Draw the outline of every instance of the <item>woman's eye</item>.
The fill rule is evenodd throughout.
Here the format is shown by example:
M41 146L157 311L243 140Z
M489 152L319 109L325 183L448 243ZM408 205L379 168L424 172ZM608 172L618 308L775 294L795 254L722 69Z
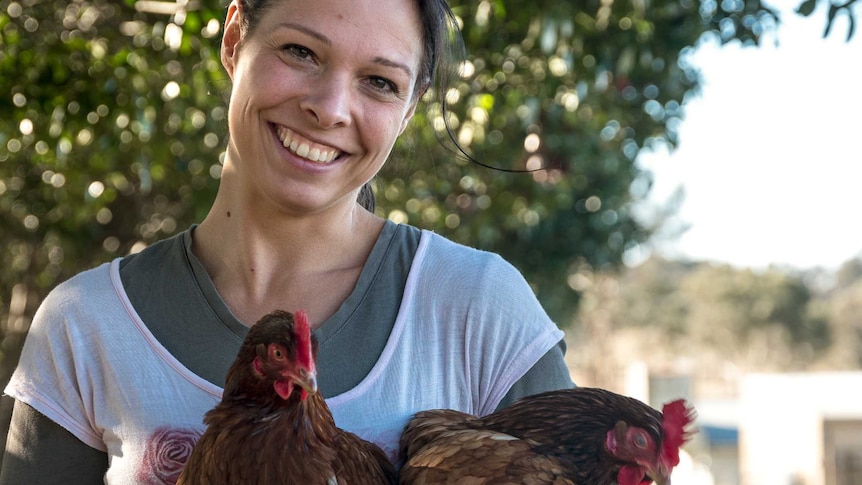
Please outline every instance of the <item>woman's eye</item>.
M308 59L313 57L313 53L309 49L299 45L291 44L283 46L283 50L287 52L293 56L300 59Z
M368 83L375 89L381 91L385 91L393 93L397 95L399 91L397 86L392 82L387 79L380 77L370 77Z

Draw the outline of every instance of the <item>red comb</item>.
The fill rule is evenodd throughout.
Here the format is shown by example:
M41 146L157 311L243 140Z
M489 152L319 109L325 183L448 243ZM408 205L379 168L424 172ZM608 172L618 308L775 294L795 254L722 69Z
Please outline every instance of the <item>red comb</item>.
M679 449L690 437L691 433L684 429L695 419L695 412L693 408L687 406L684 400L680 399L665 404L662 411L663 416L662 425L662 444L661 461L667 468L671 468L675 466L679 463Z
M311 335L311 330L305 310L298 310L294 315L294 332L297 343L297 358L298 362L310 370L314 369L314 363L312 354Z

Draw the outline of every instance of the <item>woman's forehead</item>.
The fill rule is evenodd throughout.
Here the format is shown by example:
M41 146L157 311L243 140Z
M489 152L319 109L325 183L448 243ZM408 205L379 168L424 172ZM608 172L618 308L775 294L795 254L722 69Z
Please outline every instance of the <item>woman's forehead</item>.
M422 56L423 36L416 0L282 0L273 2L262 17L260 27L271 31L285 27L303 32L334 47L349 47L361 54L383 56L398 55L400 61L417 61Z

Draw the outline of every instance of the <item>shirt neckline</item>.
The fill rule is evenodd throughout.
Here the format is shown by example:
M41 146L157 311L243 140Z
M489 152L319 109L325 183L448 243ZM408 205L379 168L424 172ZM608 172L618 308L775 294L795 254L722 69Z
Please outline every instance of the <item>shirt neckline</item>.
M385 220L384 225L364 264L359 277L355 286L348 296L335 313L323 322L315 331L321 346L325 343L328 337L339 331L349 320L368 293L378 274L395 238L399 225L389 220ZM197 225L192 225L183 235L183 247L192 275L206 302L215 314L227 328L243 340L249 328L239 320L231 311L218 293L210 277L202 263L192 251L193 241L193 233Z

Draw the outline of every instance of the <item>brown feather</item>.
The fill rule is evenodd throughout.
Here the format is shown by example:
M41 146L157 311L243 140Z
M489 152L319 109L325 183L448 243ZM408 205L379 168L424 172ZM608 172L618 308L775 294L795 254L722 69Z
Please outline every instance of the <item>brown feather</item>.
M430 410L417 413L406 426L401 438L401 455L405 462L401 470L400 484L409 485L456 483L498 484L503 483L602 485L616 483L620 468L627 463L607 451L607 435L623 422L630 427L642 428L658 444L662 438L662 414L640 401L604 390L592 388L575 388L529 396L493 414L480 418L449 410ZM660 449L659 445L654 452L657 460Z
M265 360L270 344L278 344L292 363L303 352L297 348L292 315L288 312L276 311L264 317L251 328L228 374L222 401L205 415L206 430L197 443L176 485L257 485L326 484L335 481L340 485L371 485L396 483L396 471L383 452L375 445L337 427L323 397L317 392L309 392L306 399L298 387L285 400L273 390L276 366ZM311 335L312 355L316 356L316 339Z

